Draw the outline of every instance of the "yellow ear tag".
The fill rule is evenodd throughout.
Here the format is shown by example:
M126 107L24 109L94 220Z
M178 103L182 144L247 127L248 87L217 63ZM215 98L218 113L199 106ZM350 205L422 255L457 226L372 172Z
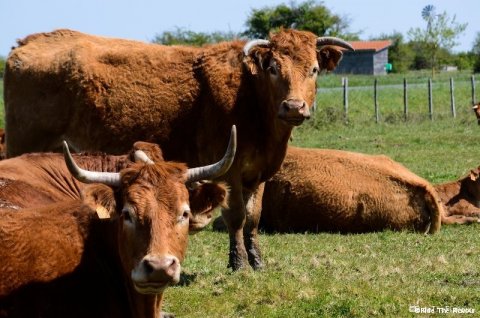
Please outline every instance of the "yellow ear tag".
M109 214L107 209L104 207L100 205L99 204L96 208L96 212L99 218L102 219L106 219L110 218L110 214Z

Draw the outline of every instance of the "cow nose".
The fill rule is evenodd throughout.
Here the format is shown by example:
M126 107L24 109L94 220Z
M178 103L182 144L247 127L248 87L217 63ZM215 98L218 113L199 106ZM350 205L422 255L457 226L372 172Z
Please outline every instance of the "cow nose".
M310 113L305 101L296 99L290 99L282 101L282 106L283 110L287 116L296 116L300 115L307 119L311 118L310 117Z
M153 256L149 255L144 258L142 262L145 273L149 281L164 282L168 282L172 281L176 283L178 282L180 273L180 263L177 257L169 255L161 257L159 256Z

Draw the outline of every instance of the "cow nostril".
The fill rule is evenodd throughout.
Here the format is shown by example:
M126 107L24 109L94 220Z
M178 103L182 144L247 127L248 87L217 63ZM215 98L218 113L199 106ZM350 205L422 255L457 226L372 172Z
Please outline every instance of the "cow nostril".
M154 265L148 260L144 260L143 262L143 266L145 271L147 274L151 274L154 270Z
M287 101L283 101L282 104L282 108L283 108L285 112L289 112L290 108Z

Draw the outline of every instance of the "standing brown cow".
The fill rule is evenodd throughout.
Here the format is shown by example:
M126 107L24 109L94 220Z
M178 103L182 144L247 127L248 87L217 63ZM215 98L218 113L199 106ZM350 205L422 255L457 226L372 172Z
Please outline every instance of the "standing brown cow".
M0 232L0 316L17 317L160 317L163 292L167 286L178 283L180 276L180 263L185 256L189 227L190 209L185 184L225 173L233 162L234 148L230 147L223 159L214 165L187 170L184 164L161 161L152 162L143 152L136 153L142 162L132 163L119 172L94 172L79 168L65 147L65 158L67 166L75 178L85 183L100 183L85 187L82 192L83 198L17 211L10 209L1 211Z
M239 41L225 42L200 48L177 46L166 46L92 36L69 30L58 30L54 32L34 34L21 41L8 57L4 76L6 119L7 156L12 157L27 152L54 150L58 148L62 139L68 140L77 151L98 150L116 154L126 151L127 146L137 140L154 141L162 146L166 159L182 161L192 166L202 165L220 158L231 124L238 126L238 154L229 172L222 177L231 187L229 208L222 211L228 226L230 241L229 266L235 269L242 267L246 258L255 269L262 266L257 240L257 230L260 211L253 210L259 184L268 179L278 170L283 159L292 129L310 116L310 110L315 100L317 76L321 71L333 69L343 56L340 47L353 49L348 43L336 38L326 37L320 38L309 32L293 30L281 30L266 40Z
M279 172L265 184L261 224L266 230L283 232L326 231L349 233L356 233L385 230L385 229L398 230L408 229L417 231L434 233L440 229L443 208L438 195L431 184L413 173L400 164L385 156L379 156L336 150L289 147L286 157Z
M442 220L443 223L448 224L464 224L480 222L480 167L472 170L467 176L463 177L458 180L437 185L435 187L445 207L446 213Z

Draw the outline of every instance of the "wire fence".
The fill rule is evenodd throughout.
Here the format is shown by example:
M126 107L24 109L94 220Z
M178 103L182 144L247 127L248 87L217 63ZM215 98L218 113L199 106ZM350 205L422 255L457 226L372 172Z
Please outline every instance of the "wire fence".
M344 122L357 121L369 121L382 122L422 120L427 119L433 121L440 118L472 115L472 106L477 103L475 96L475 76L468 77L438 81L427 78L422 82L416 81L410 84L406 78L397 84L382 84L382 78L372 78L372 85L356 86L350 87L348 77L343 77L338 87L324 88L319 88L316 103L323 111L321 115L317 113L317 116L326 116L325 120L332 121L344 120Z

